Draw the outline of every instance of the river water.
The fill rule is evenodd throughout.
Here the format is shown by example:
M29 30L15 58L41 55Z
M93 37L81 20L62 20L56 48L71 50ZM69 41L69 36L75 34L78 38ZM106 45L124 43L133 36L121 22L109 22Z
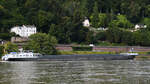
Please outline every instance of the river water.
M38 61L10 62L0 62L0 84L150 84L150 61L146 61L126 60L114 60L112 61Z

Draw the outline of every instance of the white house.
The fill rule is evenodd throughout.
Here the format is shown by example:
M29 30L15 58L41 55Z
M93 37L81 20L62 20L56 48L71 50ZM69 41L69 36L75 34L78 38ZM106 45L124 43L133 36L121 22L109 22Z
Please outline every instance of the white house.
M83 22L83 26L86 27L90 27L90 23L88 19L85 19Z
M24 25L22 26L16 26L12 28L11 27L11 32L15 32L17 34L22 37L29 37L31 35L36 33L36 31L37 31L35 26L25 25L27 26Z
M147 28L147 25L137 24L135 26L136 31L138 29L144 28Z

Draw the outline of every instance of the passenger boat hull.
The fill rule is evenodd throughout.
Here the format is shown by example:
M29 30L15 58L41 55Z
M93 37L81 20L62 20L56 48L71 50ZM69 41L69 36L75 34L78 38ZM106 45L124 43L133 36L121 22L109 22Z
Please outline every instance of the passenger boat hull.
M35 58L8 58L7 62L8 61L42 61L46 60L57 61L75 61L78 60L76 61L83 60L131 60L135 58L135 56L133 55L118 55L104 54L99 54L97 55L45 55Z

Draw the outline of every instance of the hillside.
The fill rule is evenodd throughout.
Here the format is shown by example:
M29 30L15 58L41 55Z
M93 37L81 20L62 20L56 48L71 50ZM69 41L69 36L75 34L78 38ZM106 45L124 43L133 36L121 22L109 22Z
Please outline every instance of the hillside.
M149 0L95 0L1 0L0 3L0 39L8 40L11 36L9 32L10 28L14 26L21 25L35 25L38 29L39 32L50 34L56 37L59 43L63 44L74 43L86 43L84 44L94 43L94 44L102 41L106 41L112 43L123 43L127 45L136 45L149 46L150 44L150 10L150 4ZM83 27L82 22L86 19L84 18L88 18L92 27L97 28L101 27L108 28L108 30L106 31L99 31L95 36L94 32L89 30L89 28ZM132 30L136 24L143 24L147 26L147 28L145 29L139 30L135 32L125 31L123 30Z

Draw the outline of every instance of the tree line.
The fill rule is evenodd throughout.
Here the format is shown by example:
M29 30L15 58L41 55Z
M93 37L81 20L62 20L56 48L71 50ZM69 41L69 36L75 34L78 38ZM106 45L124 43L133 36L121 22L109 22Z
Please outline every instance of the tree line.
M56 50L56 46L57 42L56 38L48 34L44 33L37 33L32 35L28 38L31 39L25 44L27 45L22 45L23 49L26 50L33 50L34 53L39 53L44 55L47 54L45 55L55 54L55 55L60 53ZM4 45L0 45L0 57L5 54L9 54L11 52L19 52L19 48L17 44L9 42L5 43Z
M38 29L39 32L50 34L50 35L55 36L58 41L58 43L68 44L69 43L95 43L99 41L108 41L112 43L124 43L128 45L143 45L148 46L150 42L149 32L150 30L150 4L149 0L1 0L0 3L0 38L3 39L7 39L11 37L9 33L11 27L15 26L28 25L35 25ZM110 28L106 31L102 31L95 35L95 33L82 25L82 22L86 19L84 18L88 18L91 22L91 26L95 28L103 27L106 28ZM135 24L143 24L147 25L147 28L134 32L127 31L133 29Z

